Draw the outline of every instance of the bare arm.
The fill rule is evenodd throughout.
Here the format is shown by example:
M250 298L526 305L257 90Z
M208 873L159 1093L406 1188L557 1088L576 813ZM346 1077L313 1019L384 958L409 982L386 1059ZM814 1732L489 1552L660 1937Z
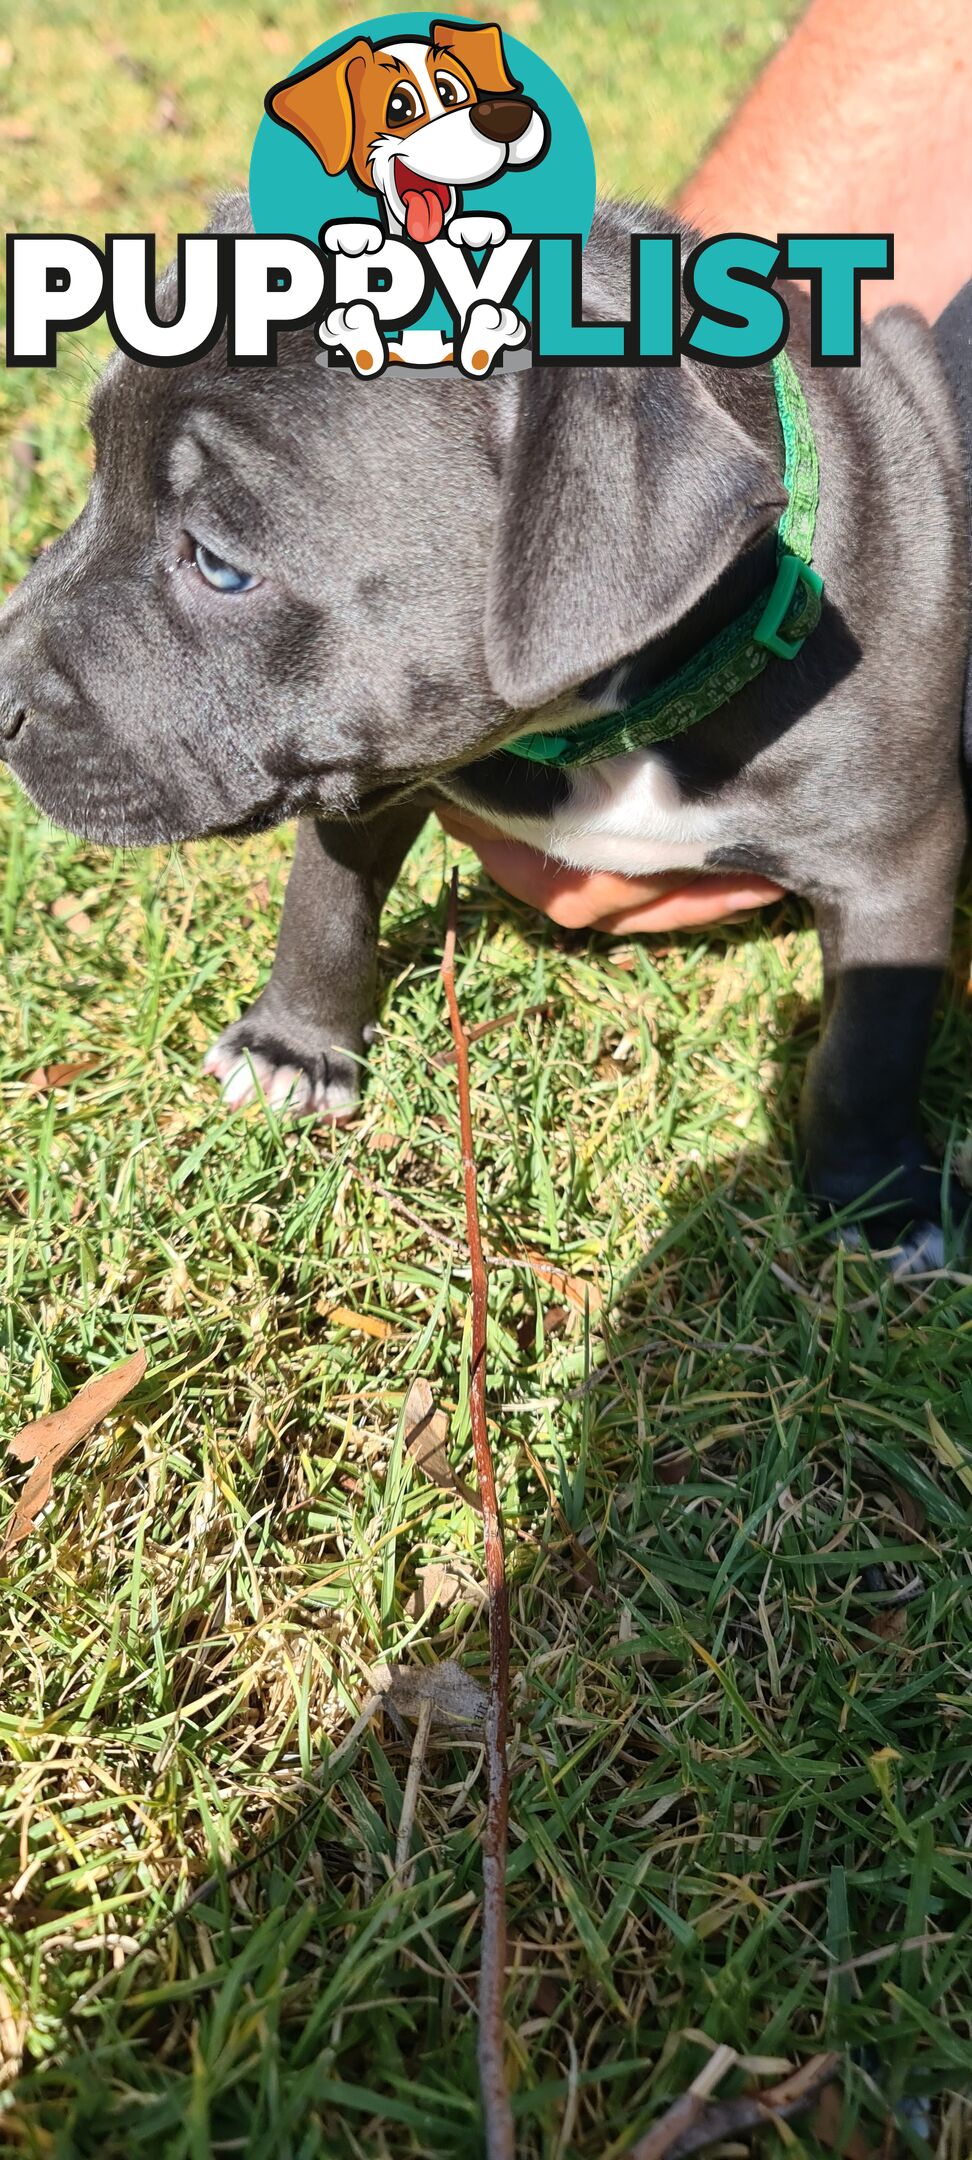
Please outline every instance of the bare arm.
M678 208L706 232L744 230L769 235L783 230L895 232L895 284L863 282L864 313L873 314L892 299L913 303L933 319L972 273L972 7L969 0L814 0L786 43L776 54L680 196Z
M972 273L972 0L815 0L767 68L679 198L679 210L705 231L894 231L896 279L862 283L862 308L871 315L893 299L911 302L933 319ZM564 872L521 843L507 842L476 823L449 816L447 829L476 847L495 880L559 922L632 932L686 927L758 906L778 890L765 880L666 876L638 880L607 873Z

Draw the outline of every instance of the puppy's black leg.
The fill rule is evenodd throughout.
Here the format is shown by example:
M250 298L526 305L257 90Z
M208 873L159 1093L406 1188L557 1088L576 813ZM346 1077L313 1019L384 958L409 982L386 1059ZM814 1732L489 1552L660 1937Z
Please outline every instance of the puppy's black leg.
M811 1193L826 1212L854 1208L854 1218L876 1246L891 1246L908 1231L922 1233L942 1222L942 1176L918 1123L920 1084L951 930L954 866L951 859L939 868L937 893L924 884L929 865L916 869L907 899L883 908L874 895L818 907L817 922L824 958L824 1010L821 1040L812 1057L800 1107L799 1129ZM970 1203L953 1180L945 1206L954 1223L960 1223ZM941 1234L923 1242L931 1265L942 1251Z
M427 811L405 803L361 825L307 818L299 823L294 865L287 889L276 956L267 986L249 1010L220 1036L207 1057L205 1069L222 1081L225 1101L233 1107L254 1095L254 1071L268 1100L297 1114L343 1115L352 1109L361 1090L361 1059L370 1038L374 1015L377 937L381 909L406 853L423 825Z

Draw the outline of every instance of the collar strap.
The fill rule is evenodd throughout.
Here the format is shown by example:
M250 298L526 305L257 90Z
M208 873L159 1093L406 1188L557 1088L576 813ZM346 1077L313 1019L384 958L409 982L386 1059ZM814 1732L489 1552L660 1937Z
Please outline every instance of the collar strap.
M566 733L532 733L504 745L507 752L532 761L567 767L588 765L623 752L671 740L717 710L763 671L771 657L792 661L821 618L823 581L811 564L819 490L819 467L814 435L803 391L788 356L782 350L772 361L773 382L785 451L784 483L789 499L777 529L777 574L750 607L705 644L688 662L629 707L582 722Z

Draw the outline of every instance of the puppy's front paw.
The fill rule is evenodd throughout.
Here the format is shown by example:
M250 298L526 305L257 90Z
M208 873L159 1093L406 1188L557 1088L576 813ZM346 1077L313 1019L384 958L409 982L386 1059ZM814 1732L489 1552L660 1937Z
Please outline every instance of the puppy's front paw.
M330 252L350 257L379 252L386 237L380 225L375 220L356 220L352 221L333 221L322 229L321 242Z
M317 1118L323 1121L344 1122L354 1114L360 1098L360 1070L352 1058L335 1046L313 1050L284 1039L248 1014L221 1033L204 1060L203 1071L220 1082L222 1102L233 1110L263 1097L269 1106L294 1118Z
M464 327L459 359L462 372L479 377L487 376L501 352L521 345L527 336L526 324L515 309L490 301L478 301L471 308Z
M378 376L387 363L387 348L374 308L366 300L357 300L346 305L333 308L318 329L318 338L322 344L343 350L360 376Z
M498 245L510 236L510 227L508 221L499 215L481 213L477 214L461 214L453 218L446 229L446 236L452 244L477 250Z
M811 1190L821 1215L840 1214L844 1219L834 1238L852 1250L865 1245L886 1256L890 1272L897 1278L938 1270L968 1249L972 1227L972 1201L953 1176L943 1181L942 1172L927 1162L928 1151L919 1137L903 1143L899 1162L868 1158L863 1150L851 1157L827 1155L818 1142L810 1154L807 1167Z

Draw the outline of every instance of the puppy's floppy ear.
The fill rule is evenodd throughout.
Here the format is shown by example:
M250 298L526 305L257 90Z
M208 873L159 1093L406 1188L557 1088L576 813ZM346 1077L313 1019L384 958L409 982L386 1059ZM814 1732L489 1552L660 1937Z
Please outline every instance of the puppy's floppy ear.
M508 74L500 27L494 24L473 27L465 23L438 21L432 23L430 33L432 45L452 53L468 73L479 92L488 97L517 92L522 86Z
M270 116L305 140L315 152L328 174L334 176L344 171L350 161L354 130L354 95L367 61L373 57L373 49L369 41L361 36L339 52L274 86L267 94L264 105Z
M486 658L493 689L515 710L538 707L636 651L684 617L733 560L776 522L786 503L786 492L771 462L689 368L537 368L516 377L518 408L501 479L500 508L487 589Z

